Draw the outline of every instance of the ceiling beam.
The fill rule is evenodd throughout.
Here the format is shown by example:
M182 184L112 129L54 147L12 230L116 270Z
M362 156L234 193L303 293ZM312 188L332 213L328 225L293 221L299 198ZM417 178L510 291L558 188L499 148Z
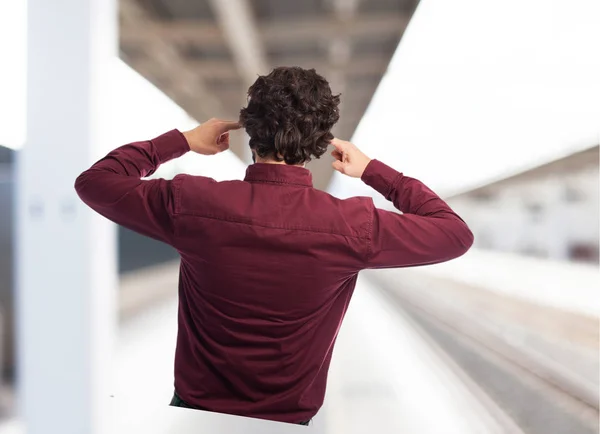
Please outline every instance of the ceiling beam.
M238 72L248 86L255 82L257 75L268 73L268 63L261 37L260 37L248 0L209 0L217 17L227 43L231 50Z
M149 36L157 37L170 42L193 43L199 46L227 46L226 37L222 34L220 25L206 20L188 20L172 22L156 22L149 28L143 25L121 28L121 40L126 43L144 43ZM295 18L291 20L281 20L259 23L256 30L259 38L269 47L283 48L306 43L331 40L340 30L341 26L334 17L317 16L306 18ZM409 20L411 15L403 14L360 13L353 16L346 30L349 36L353 38L370 37L401 36ZM220 0L212 0L218 3Z
M352 37L349 32L354 23L360 0L330 0L333 7L333 19L332 28L335 32L328 40L328 65L322 73L329 81L333 92L342 94L339 107L340 120L331 131L334 135L342 137L348 133L348 123L346 114L348 106L344 97L348 84L347 70L350 70L349 63L352 58ZM310 166L315 180L315 186L322 189L326 189L331 181L333 170L331 165L334 160L328 151L321 159L312 162Z
M245 88L254 83L258 75L268 73L269 67L262 40L257 28L251 8L248 0L209 0L225 40L233 56L235 67L244 84ZM231 150L240 158L247 163L251 163L251 153L246 140L241 139L237 142L231 144ZM246 95L244 91L239 93L239 103L231 106L242 107L246 102Z
M359 4L359 0L331 0L333 4L335 23L339 30L328 43L328 53L329 67L326 74L330 82L332 89L337 93L344 93L346 88L346 74L347 66L352 54L352 42L348 32ZM343 101L340 105L340 112L343 112Z
M369 54L365 54L358 57L352 58L348 61L346 74L347 78L367 76L381 76L387 69L390 59L389 53L376 52ZM225 60L205 60L189 59L187 62L196 74L206 77L233 78L238 77L237 71L233 70L229 61ZM273 59L275 62L274 66L292 65L307 68L315 68L317 72L326 75L329 64L328 59L315 59L314 57L294 56L284 56ZM152 63L153 59L148 59L147 62Z
M193 71L200 80L207 80L213 78L217 78L225 80L230 80L239 79L240 77L236 69L232 65L231 60L220 60L204 59L202 60L186 58L185 61L191 71ZM145 58L140 58L135 60L135 65L146 68L152 68L155 64L154 56L148 56Z
M341 31L352 38L396 36L401 36L408 23L410 17L403 14L362 14L354 15L344 20L340 20L335 17L319 17L286 21L280 20L261 25L262 36L267 46L285 47L308 41L326 41L334 39Z
M201 79L184 60L172 44L161 38L159 33L152 33L153 28L159 27L136 2L129 0L119 0L121 24L121 30L142 28L150 31L144 42L145 51L152 57L152 66L134 62L130 65L135 69L140 69L140 73L146 76L163 77L164 81L161 90L179 104L192 116L202 120L215 116L226 116L226 111L221 101L204 86ZM180 101L186 101L185 105Z

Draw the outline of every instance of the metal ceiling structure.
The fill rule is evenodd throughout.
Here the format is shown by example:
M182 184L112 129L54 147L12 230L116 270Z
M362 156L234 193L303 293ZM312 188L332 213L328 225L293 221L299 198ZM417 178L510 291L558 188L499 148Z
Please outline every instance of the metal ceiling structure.
M347 140L351 137L383 75L419 0L120 0L120 50L123 60L154 84L200 122L213 116L237 119L241 107L245 104L247 88L259 74L266 74L275 66L298 66L314 69L329 80L333 91L342 94L340 122L335 127L334 134ZM309 164L317 188L326 189L331 177L331 159L328 155ZM248 160L248 152L241 141L232 145L232 149L241 159Z

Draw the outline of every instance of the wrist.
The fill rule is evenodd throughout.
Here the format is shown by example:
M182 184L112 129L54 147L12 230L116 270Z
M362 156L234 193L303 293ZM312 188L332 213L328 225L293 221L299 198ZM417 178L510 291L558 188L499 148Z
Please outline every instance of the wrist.
M362 178L363 175L367 169L372 160L372 159L366 156L365 155L364 163L363 161L362 169L359 174L358 178Z
M174 129L150 140L150 141L156 148L159 158L161 164L174 158L180 157L190 151L190 148L187 141L181 132L181 131Z
M388 166L377 159L372 159L361 178L362 181L380 193L389 200L390 195L396 186L398 186L400 181L403 177L403 174Z
M191 136L192 131L185 131L181 133L187 142L191 150L192 147L192 134Z
M377 166L378 166L380 162L378 160L374 159L369 159L362 173L361 174L360 179L365 182L367 182L366 179L370 178L373 173L373 172L377 172Z

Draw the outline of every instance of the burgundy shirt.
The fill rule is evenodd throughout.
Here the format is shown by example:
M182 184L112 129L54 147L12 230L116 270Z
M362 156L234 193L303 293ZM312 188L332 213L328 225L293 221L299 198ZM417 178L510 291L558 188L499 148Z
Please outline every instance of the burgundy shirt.
M175 360L175 392L190 405L212 411L294 423L311 419L323 404L328 370L335 341L354 289L359 271L368 268L402 267L436 263L453 259L467 252L474 238L466 224L447 204L421 182L405 176L377 160L370 161L361 180L390 200L403 214L376 209L371 198L359 197L341 200L313 187L309 170L300 167L275 164L254 164L248 167L245 180L220 182L202 176L178 175L173 179L142 180L162 164L191 150L181 132L173 130L150 141L137 142L117 148L78 177L74 188L88 206L112 221L173 246L180 254L178 333Z

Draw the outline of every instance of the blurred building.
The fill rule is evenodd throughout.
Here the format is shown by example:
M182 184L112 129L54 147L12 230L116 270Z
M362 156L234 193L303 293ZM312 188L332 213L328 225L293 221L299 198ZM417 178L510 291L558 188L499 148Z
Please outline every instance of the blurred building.
M475 235L475 246L484 249L512 252L553 259L599 263L599 146L596 146L535 168L450 198L448 203L467 220Z

